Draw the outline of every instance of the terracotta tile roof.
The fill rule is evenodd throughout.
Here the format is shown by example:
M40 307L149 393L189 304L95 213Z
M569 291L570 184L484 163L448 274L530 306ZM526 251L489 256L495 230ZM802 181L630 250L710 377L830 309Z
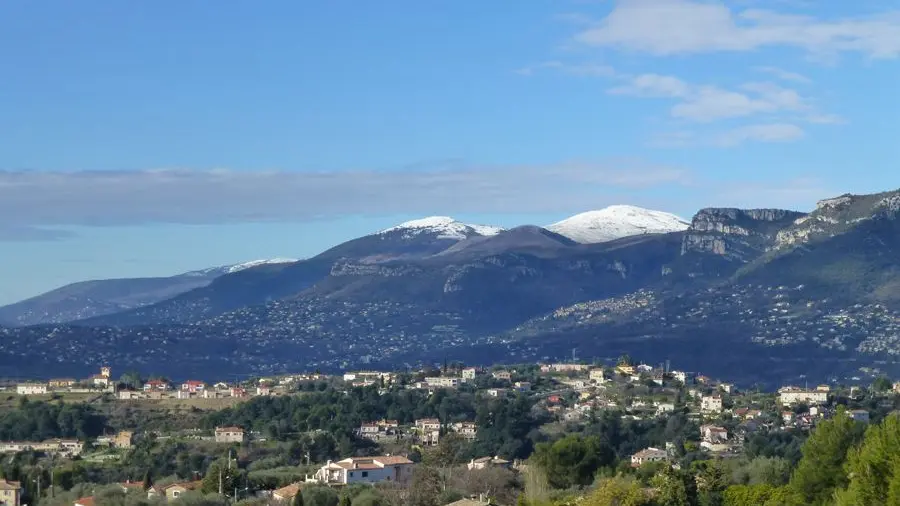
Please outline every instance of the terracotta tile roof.
M216 427L215 431L218 432L244 432L244 428L233 426L229 426L231 427Z
M90 497L86 497L78 499L74 504L78 506L95 506L94 496L88 496Z
M167 491L168 490L175 487L179 487L183 488L187 490L194 490L202 488L202 481L194 481L192 482L188 482L176 483L166 486L163 490Z
M297 482L278 489L273 491L273 496L276 496L276 498L287 499L291 499L303 488L304 484L300 482Z

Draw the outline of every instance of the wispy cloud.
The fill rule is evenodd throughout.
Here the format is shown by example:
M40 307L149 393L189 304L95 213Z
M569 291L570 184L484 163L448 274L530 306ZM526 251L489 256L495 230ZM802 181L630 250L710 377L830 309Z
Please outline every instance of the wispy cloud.
M31 226L5 225L0 224L0 242L49 242L63 240L75 236L71 231L57 229Z
M680 168L649 164L634 160L621 160L602 163L567 163L543 166L467 166L435 170L409 168L387 171L364 170L322 173L281 171L249 172L226 170L173 170L54 172L38 171L0 172L0 233L8 240L54 239L54 233L41 227L129 225L151 223L205 224L268 221L301 221L363 214L510 213L555 212L596 207L598 195L636 192L655 187L690 184L691 174Z
M542 70L555 70L567 74L576 76L597 77L611 77L616 75L615 69L610 66L592 63L571 64L560 61L549 61L523 67L516 69L515 72L524 76L530 76Z
M749 51L768 46L783 46L800 48L817 57L832 56L847 52L858 53L870 58L895 58L900 56L900 11L891 11L876 15L828 20L816 17L787 14L761 9L747 9L736 11L719 1L681 0L620 0L608 15L576 34L574 38L578 43L590 46L619 48L658 55L715 52Z
M654 74L644 74L627 78L624 83L610 88L607 92L614 94L653 98L664 98L675 99L676 103L670 109L670 114L673 118L699 122L708 122L725 119L747 117L762 114L776 114L786 112L815 111L809 101L795 90L766 82L750 82L742 84L735 90L725 89L715 85L694 85L677 77Z
M803 129L796 125L785 123L773 123L769 124L758 124L739 127L723 133L716 138L715 142L721 146L727 147L739 145L747 141L766 142L789 142L798 140L804 137L805 133Z
M755 67L756 71L772 75L781 80L790 82L807 84L813 82L810 78L798 73L789 71L775 67L767 66L762 66L760 67Z

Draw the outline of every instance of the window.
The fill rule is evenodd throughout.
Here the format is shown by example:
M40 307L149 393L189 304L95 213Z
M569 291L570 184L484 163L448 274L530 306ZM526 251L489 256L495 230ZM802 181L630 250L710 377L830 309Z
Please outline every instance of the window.
M362 472L362 477L364 478L368 477L368 475L369 473L365 471Z
M349 475L351 478L355 475L354 474L353 472L350 472Z

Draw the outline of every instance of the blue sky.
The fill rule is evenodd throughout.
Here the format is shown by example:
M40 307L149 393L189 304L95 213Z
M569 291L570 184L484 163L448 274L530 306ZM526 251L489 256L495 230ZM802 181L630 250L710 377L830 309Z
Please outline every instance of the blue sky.
M475 0L366 2L200 2L8 2L0 6L0 280L0 304L81 279L165 274L258 258L309 256L335 243L415 217L438 214L491 225L548 224L573 213L626 202L689 216L703 206L811 208L818 199L845 192L869 192L900 187L896 135L900 113L900 9L892 1L670 0L483 2Z

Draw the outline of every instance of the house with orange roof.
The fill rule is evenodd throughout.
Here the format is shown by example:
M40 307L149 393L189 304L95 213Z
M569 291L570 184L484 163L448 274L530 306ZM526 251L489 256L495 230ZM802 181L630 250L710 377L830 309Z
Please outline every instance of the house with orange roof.
M305 484L301 482L297 482L275 490L272 493L272 498L277 501L282 502L290 502L304 486Z
M0 505L9 506L19 506L20 504L23 489L20 482L12 481L8 481L4 479L0 479Z

